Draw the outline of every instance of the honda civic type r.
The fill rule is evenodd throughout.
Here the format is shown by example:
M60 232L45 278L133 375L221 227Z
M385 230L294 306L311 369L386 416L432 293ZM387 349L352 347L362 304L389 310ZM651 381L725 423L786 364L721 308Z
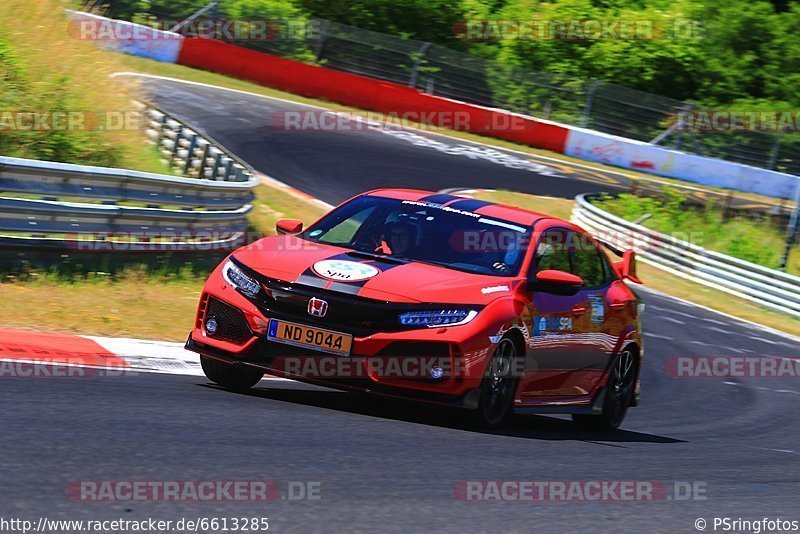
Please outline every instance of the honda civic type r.
M640 321L643 305L624 279L637 282L633 251L624 252L620 261L611 262L603 246L575 224L539 213L465 197L414 190L384 189L364 193L344 203L304 230L301 221L285 219L277 222L278 235L261 239L234 252L213 271L204 288L187 348L200 354L203 371L210 380L232 389L253 387L265 373L331 387L462 407L482 426L496 426L511 413L571 414L577 426L607 431L619 427L629 407L637 405L643 348Z

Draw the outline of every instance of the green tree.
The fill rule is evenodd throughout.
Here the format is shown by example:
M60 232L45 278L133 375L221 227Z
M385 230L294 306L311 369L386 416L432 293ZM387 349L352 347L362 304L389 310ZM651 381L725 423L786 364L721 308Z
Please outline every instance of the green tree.
M454 35L453 28L466 17L462 2L449 0L298 0L299 4L314 17L328 19L341 23L371 30L459 48L464 45Z

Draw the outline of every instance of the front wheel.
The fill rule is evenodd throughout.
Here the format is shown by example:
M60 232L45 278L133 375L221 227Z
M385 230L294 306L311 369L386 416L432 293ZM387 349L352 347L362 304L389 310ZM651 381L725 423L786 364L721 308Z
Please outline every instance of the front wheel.
M514 372L514 366L518 356L516 346L510 338L503 338L496 347L483 379L481 387L481 394L477 409L472 411L472 421L479 426L487 428L492 428L497 426L509 416L516 391L517 379Z
M606 387L606 392L601 413L589 415L583 414L572 414L573 423L578 427L585 430L610 432L618 428L621 424L633 399L637 369L637 359L634 353L629 349L625 349L619 355L610 373Z
M203 356L201 356L201 366L207 378L220 385L227 388L237 390L245 390L250 388L259 382L265 373L259 369L240 366L224 363L214 359Z

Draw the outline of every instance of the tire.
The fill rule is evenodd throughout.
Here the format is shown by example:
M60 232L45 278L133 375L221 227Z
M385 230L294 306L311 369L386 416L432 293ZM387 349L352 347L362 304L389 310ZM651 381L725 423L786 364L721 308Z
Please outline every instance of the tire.
M481 386L481 394L477 409L471 411L472 424L484 428L493 428L498 426L510 416L518 379L513 372L518 357L516 344L511 338L505 337L499 342L487 367Z
M201 366L207 378L220 385L227 388L240 391L249 389L260 381L264 374L264 372L258 369L233 365L225 363L201 355Z
M609 375L601 414L573 414L572 418L574 425L583 430L607 432L616 430L622 423L633 398L638 367L638 360L635 353L630 349L626 348L618 356Z

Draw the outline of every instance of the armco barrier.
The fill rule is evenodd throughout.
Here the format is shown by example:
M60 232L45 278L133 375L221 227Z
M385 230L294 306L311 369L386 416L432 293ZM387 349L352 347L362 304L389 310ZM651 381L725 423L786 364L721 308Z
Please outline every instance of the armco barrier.
M583 195L577 197L571 220L589 231L599 239L618 249L634 249L641 260L693 281L787 313L800 317L800 278L709 250L665 234L661 234L613 215L593 205L591 201L600 195Z
M323 99L368 110L391 114L429 117L433 124L450 127L453 114L458 113L467 118L459 129L558 152L564 151L568 129L556 123L424 94L413 88L302 63L204 38L188 38L183 42L178 61L182 65L199 68L251 81L304 96Z
M120 169L67 164L0 156L0 192L34 195L40 199L0 197L0 247L9 246L14 248L112 251L189 251L230 250L245 242L254 187L260 182L243 164L207 139L156 109L148 108L142 110L149 119L148 138L159 146L166 162L181 176L171 176ZM69 197L98 201L94 203L63 201ZM136 202L139 206L119 205Z
M178 206L192 208L237 209L252 201L252 182L219 182L169 176L118 169L64 164L16 158L0 157L0 191L60 198L82 198L98 200L108 200L143 203L151 207L166 206Z

